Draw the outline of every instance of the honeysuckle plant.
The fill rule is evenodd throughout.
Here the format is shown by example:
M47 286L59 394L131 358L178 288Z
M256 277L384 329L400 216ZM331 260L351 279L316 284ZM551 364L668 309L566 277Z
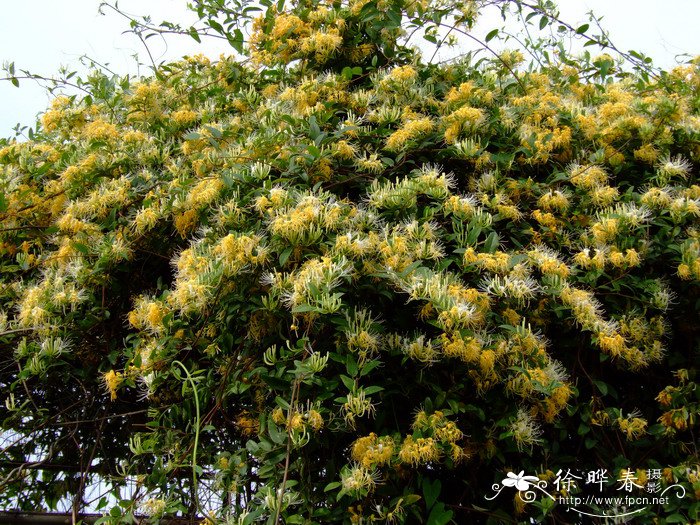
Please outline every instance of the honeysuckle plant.
M137 516L190 515L212 523L513 523L569 519L566 507L543 496L485 499L501 479L554 480L557 471L607 469L611 482L634 473L636 485L682 486L685 495L634 514L640 524L698 520L697 375L700 290L700 61L690 61L668 72L655 70L641 53L619 55L606 38L563 23L550 2L305 1L258 4L199 2L195 7L209 29L140 26L142 31L180 30L199 40L207 31L227 37L238 53L212 60L198 54L158 67L151 78L117 78L96 72L82 83L89 96L57 96L29 140L0 141L0 330L3 440L0 456L0 506L55 509L68 498L74 508L106 510L105 523L133 523ZM411 45L414 29L438 48L471 37L480 11L492 5L552 32L523 48L496 52L487 44L500 34L489 32L484 55L469 54L438 65ZM578 34L613 54L570 56L557 35ZM88 503L85 490L91 482L105 490L101 501Z

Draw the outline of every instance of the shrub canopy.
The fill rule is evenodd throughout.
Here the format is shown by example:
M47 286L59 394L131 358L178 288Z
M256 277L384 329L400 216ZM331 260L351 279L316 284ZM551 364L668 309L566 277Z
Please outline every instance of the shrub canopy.
M700 157L700 62L650 76L648 69L625 70L610 55L573 57L544 40L529 47L539 61L527 66L519 50L432 64L406 44L405 25L425 30L430 42L448 22L460 39L469 34L480 7L476 2L439 4L403 0L331 2L313 1L271 5L253 22L248 45L232 23L221 27L215 2L199 4L199 10L249 58L189 56L137 81L93 73L83 84L88 97L56 97L31 140L0 143L0 383L7 399L2 412L4 445L0 453L0 507L54 510L69 498L82 509L87 485L96 483L113 495L89 507L108 510L111 523L131 523L135 514L209 513L214 523L454 523L569 519L566 507L539 493L529 505L516 492L485 500L508 472L540 476L552 488L563 472L607 470L609 487L627 474L640 486L680 484L687 495L636 514L640 523L674 515L676 522L698 517L697 429L699 408L695 374L699 349L700 191L695 174ZM544 27L555 19L544 7L501 1ZM234 11L252 17L251 5Z

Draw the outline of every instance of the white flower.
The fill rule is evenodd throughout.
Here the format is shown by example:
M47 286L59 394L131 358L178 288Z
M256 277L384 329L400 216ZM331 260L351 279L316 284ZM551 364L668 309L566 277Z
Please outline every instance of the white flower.
M679 155L673 158L669 154L661 159L657 167L659 176L664 180L667 180L673 177L686 178L692 166L691 162Z

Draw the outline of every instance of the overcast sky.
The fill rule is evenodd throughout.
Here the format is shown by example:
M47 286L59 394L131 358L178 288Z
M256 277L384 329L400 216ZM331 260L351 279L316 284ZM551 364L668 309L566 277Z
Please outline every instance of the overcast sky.
M0 62L15 62L15 67L51 77L61 65L80 70L79 58L85 55L108 66L120 74L148 73L147 67L138 68L133 56L138 54L142 63L148 61L143 46L134 35L124 33L129 29L128 21L108 9L105 16L98 14L99 0L35 0L28 2L3 0L0 13ZM586 12L591 9L604 17L604 25L610 32L613 41L620 50L638 49L653 57L657 65L667 68L674 67L676 55L681 53L700 54L700 31L696 28L700 15L700 0L559 0L562 18L575 25L586 21ZM0 136L10 136L15 124L33 125L37 114L46 108L49 98L43 90L30 81L22 81L19 90L3 80L0 84ZM214 58L230 49L224 44L212 41L200 46L193 39L172 37L166 42L153 38L147 41L156 61L175 59L186 54L204 53ZM119 5L122 10L135 14L150 14L156 23L163 20L194 21L194 16L185 9L186 0L120 0Z

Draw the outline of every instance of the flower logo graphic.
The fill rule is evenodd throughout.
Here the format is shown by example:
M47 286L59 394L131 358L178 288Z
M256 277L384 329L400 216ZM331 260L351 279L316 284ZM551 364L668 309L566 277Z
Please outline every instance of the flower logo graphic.
M524 469L518 473L508 472L505 478L499 483L495 483L492 488L495 493L490 497L484 497L489 501L498 496L503 489L507 487L514 488L521 493L521 499L529 504L537 498L534 488L554 501L555 498L544 490L548 483L536 476L526 475Z
M539 478L535 476L528 476L524 475L524 470L518 473L517 475L512 472L507 472L507 477L502 480L501 484L506 487L515 487L519 491L525 491L529 489L531 485L538 482Z

